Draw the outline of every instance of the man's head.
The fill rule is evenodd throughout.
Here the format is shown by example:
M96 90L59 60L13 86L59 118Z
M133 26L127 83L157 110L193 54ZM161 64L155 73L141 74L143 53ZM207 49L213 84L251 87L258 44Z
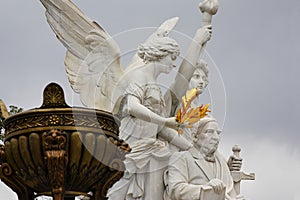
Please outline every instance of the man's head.
M208 117L206 117L201 119L198 123L198 127L195 132L194 135L193 141L194 143L194 147L200 151L206 157L212 157L216 151L219 143L221 130L216 120L212 118Z
M198 95L202 94L205 88L207 87L208 83L208 70L207 63L203 60L199 60L201 61L196 64L196 68L192 77L189 83L189 89L196 88L197 90L197 95Z

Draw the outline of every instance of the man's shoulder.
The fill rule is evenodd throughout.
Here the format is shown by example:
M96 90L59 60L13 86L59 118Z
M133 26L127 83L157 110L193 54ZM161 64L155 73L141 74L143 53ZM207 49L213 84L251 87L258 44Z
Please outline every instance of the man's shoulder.
M183 151L175 152L171 155L173 156L186 156L191 155L191 152L187 150L185 151Z
M181 152L176 152L171 155L170 160L170 161L175 162L179 160L186 160L188 158L192 157L192 154L188 151L179 151Z
M215 154L215 155L219 160L223 160L226 161L226 159L218 150Z

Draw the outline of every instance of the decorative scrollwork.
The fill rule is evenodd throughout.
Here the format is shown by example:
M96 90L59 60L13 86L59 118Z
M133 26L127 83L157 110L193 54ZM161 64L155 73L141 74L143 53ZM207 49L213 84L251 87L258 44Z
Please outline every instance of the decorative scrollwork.
M3 163L1 166L1 170L3 175L8 177L9 175L10 177L13 171L9 164L7 163Z
M69 126L85 128L94 128L111 133L113 133L117 136L119 131L118 126L118 120L111 116L105 115L100 111L88 109L86 109L66 108L61 110L54 110L50 112L32 112L35 110L31 110L27 113L25 112L18 116L9 118L4 124L6 135L8 135L14 132L25 130L29 128L36 128L60 126ZM36 111L41 111L37 109Z
M52 129L47 133L43 135L44 146L46 151L57 150L65 150L65 146L67 141L66 136L66 134L56 129Z
M0 165L6 161L5 150L5 149L4 145L0 145Z
M66 146L67 138L66 134L56 129L55 129L43 134L43 144L45 148L45 152L44 152L46 164L47 164L48 171L48 175L52 188L52 192L54 196L57 196L62 197L63 195L64 189L65 169L67 165L68 159L68 155L66 150Z
M101 128L108 131L113 132L117 131L118 132L119 132L119 128L116 123L116 122L112 120L108 120L104 118L98 118L98 122L99 122Z
M123 171L117 171L116 173L112 173L111 172L110 177L103 186L101 191L101 195L102 197L106 197L106 196L108 189L122 177L124 173Z
M124 163L121 161L123 160L121 160L117 158L118 159L114 159L110 162L109 167L110 170L113 171L117 170L118 171L124 171L125 169Z

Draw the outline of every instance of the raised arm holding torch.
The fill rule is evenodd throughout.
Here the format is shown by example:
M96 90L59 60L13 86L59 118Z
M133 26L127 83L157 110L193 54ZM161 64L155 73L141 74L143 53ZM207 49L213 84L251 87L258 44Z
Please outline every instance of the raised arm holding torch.
M211 24L212 16L216 14L219 6L217 0L204 0L204 2L200 4L200 9L203 14L202 21L202 27L196 31L196 33L188 49L180 66L177 74L175 79L175 83L170 88L173 94L177 99L181 99L181 98L185 93L188 87L189 82L196 68L196 66L200 59L204 48L207 42L211 39L212 29ZM171 116L174 116L174 107L179 106L173 104L170 113Z

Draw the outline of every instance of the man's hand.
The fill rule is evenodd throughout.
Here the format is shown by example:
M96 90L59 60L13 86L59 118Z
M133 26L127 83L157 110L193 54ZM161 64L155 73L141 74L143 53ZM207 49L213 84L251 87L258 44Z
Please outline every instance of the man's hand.
M225 186L223 182L219 179L213 179L209 181L208 184L208 185L212 187L215 193L220 194L222 190Z
M228 166L231 172L232 171L239 171L241 170L242 162L242 158L240 158L234 155L231 155L228 161Z

